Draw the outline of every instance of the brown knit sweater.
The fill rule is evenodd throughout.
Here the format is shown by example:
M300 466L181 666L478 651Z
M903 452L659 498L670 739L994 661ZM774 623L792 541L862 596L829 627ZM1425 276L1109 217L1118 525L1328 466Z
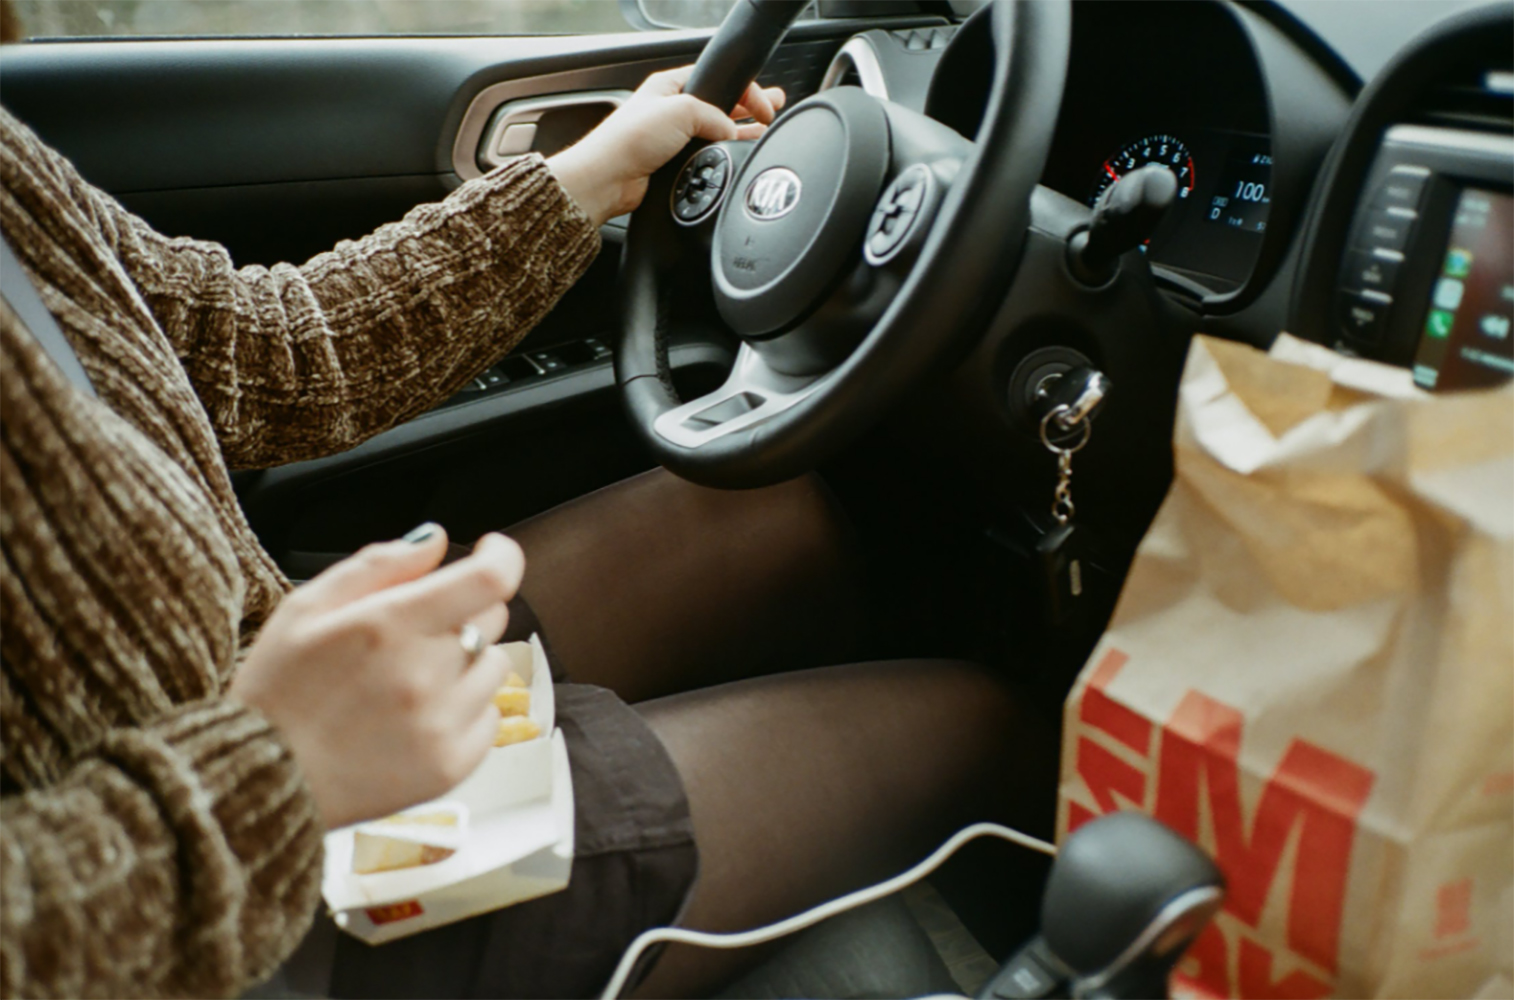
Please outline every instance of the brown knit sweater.
M599 248L597 232L537 157L510 164L358 242L344 242L302 266L235 268L223 247L160 235L97 189L7 113L0 111L0 224L100 394L96 401L73 389L9 308L0 303L0 661L0 992L7 996L230 995L269 973L298 943L318 902L322 829L297 766L276 730L259 713L224 696L239 657L289 586L249 529L231 490L227 467L260 467L337 452L428 409L506 353L580 275Z

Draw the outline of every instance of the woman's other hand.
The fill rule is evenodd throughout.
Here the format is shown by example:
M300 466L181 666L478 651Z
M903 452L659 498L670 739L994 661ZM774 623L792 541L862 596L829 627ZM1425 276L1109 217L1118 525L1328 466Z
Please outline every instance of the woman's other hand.
M383 816L445 793L473 771L492 745L500 718L491 700L507 673L507 657L496 645L507 624L506 602L517 592L524 570L524 556L517 544L501 535L486 535L468 557L437 570L448 548L445 533L438 525L424 525L401 540L369 546L292 592L270 618L231 685L230 695L260 710L281 730L302 769L327 829ZM472 623L486 642L483 652L471 659L459 642L463 626Z
M552 157L547 163L561 184L597 225L637 208L646 192L650 176L696 137L714 141L758 138L786 103L782 88L763 88L752 83L731 116L681 91L693 68L688 66L651 75L631 98L578 143ZM747 117L756 121L739 126L736 121Z

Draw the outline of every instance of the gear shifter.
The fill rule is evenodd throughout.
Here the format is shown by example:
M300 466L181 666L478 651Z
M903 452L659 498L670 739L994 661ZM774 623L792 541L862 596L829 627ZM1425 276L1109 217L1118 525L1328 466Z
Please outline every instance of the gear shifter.
M1184 952L1217 911L1224 897L1223 878L1211 860L1196 846L1150 818L1135 812L1119 812L1090 822L1066 839L1052 868L1042 903L1042 933L1012 957L978 996L992 1000L1039 997L1139 998L1168 996L1168 976Z
M1164 166L1151 164L1125 175L1107 189L1094 208L1094 215L1087 229L1075 233L1068 243L1068 266L1075 276L1088 285L1097 286L1105 284L1114 276L1120 255L1140 245L1150 238L1177 195L1178 183L1174 174Z

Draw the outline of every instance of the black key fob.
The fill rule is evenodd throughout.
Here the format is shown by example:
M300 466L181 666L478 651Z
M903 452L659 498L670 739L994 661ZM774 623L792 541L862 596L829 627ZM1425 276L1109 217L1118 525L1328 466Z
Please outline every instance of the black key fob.
M1042 579L1043 606L1045 619L1050 626L1060 628L1071 624L1080 606L1084 590L1084 560L1082 540L1074 524L1055 525L1036 545L1036 553Z

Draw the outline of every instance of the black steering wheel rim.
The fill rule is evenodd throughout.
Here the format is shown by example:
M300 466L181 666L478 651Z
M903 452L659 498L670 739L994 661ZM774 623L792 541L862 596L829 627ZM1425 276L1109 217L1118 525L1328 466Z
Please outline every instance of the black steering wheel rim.
M1071 30L1069 0L996 0L991 15L996 50L993 93L973 150L948 190L911 271L891 303L857 348L816 386L776 416L695 447L676 443L657 431L657 419L680 406L667 358L669 319L682 236L668 209L670 189L688 154L676 158L653 178L646 198L631 219L621 277L621 333L616 356L616 374L632 423L661 466L693 482L724 488L750 488L780 482L808 472L859 435L920 380L944 364L987 317L984 302L998 302L1018 266L1029 224L1031 195L1041 176L1059 113ZM801 5L785 4L775 30L771 5L764 24L753 25L754 0L741 0L697 63L688 91L723 107L731 107L778 43Z

